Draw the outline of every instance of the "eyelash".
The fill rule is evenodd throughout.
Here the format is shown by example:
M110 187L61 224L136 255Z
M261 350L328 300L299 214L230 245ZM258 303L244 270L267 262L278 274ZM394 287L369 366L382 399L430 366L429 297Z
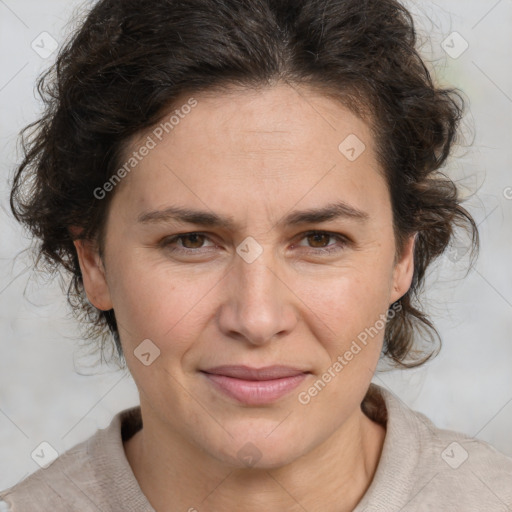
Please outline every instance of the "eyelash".
M314 230L303 233L299 241L313 235L326 235L337 240L338 244L333 244L326 247L316 248L309 248L309 252L324 254L329 254L340 251L349 244L349 240L345 237L339 234L325 231ZM201 253L206 252L201 248L191 249L176 247L170 248L170 246L177 241L192 235L199 235L208 238L207 233L197 232L187 232L189 233L184 233L165 238L160 242L160 246L173 252L186 253L190 254L193 253Z

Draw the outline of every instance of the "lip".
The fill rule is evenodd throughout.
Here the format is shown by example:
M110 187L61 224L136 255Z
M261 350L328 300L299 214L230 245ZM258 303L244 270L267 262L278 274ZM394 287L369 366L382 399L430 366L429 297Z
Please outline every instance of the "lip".
M256 380L263 381L295 376L304 373L310 373L306 370L295 367L280 365L274 365L260 368L256 368L243 365L223 365L203 370L205 373L212 374L221 375L234 378L253 381Z
M287 394L297 387L311 373L297 368L283 366L271 366L258 369L245 366L220 366L201 371L213 386L216 389L228 396L242 403L249 405L261 405L274 402Z

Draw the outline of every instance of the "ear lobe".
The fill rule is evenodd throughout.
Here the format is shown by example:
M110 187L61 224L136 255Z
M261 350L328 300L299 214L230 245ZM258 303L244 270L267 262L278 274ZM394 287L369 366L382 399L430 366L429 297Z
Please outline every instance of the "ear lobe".
M84 288L88 299L94 307L100 310L105 311L112 309L113 307L102 261L94 243L85 239L80 239L73 242L75 246L77 253L83 280Z
M391 297L391 303L395 302L405 295L409 289L411 285L414 272L414 251L417 234L416 232L408 238L401 255L399 259L396 263L393 272L393 280L392 287L393 291Z

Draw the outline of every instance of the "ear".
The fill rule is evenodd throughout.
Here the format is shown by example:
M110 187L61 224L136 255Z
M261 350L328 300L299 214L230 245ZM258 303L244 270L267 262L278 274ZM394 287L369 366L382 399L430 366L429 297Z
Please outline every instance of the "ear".
M405 295L411 286L414 270L414 250L417 233L415 233L408 238L401 254L398 260L395 264L393 271L391 304L395 302Z
M107 282L106 280L104 267L96 246L93 242L82 239L73 241L77 252L85 290L88 299L94 307L100 310L105 311L112 309L113 307Z

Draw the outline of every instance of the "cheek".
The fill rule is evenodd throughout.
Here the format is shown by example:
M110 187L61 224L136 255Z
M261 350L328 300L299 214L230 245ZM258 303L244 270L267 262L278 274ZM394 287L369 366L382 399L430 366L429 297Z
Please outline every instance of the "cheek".
M347 396L358 397L371 380L381 354L386 324L386 315L388 307L387 290L382 284L370 278L370 273L359 279L354 272L350 277L342 278L331 283L329 292L316 291L308 294L308 303L315 305L314 311L318 330L315 334L316 338L322 342L323 348L329 357L322 369L323 375L320 380L327 383L325 392L321 393L322 397L315 401L320 408L327 403L347 404ZM354 407L358 406L354 401Z
M366 385L371 379L381 353L386 324L389 294L387 278L383 279L385 268L379 268L375 261L373 268L356 267L346 268L340 271L343 275L303 289L304 302L312 310L307 321L310 326L316 326L316 330L313 334L321 343L328 357L322 371L331 371L335 376L333 384L329 386L330 391L324 394L324 399L332 395L333 400L347 400L343 396L347 389L357 390L359 385ZM337 367L332 366L338 361Z
M172 350L179 350L181 339L193 339L195 331L200 329L207 314L208 303L215 293L215 285L219 278L211 273L193 277L187 276L183 272L161 262L155 263L142 257L120 258L109 285L119 328L124 341L134 345L147 338L154 340L156 344L163 345L166 340L173 339Z
M332 275L327 279L303 279L301 295L304 303L321 322L325 331L330 331L336 340L342 340L349 336L357 335L359 331L374 324L379 315L387 312L389 297L389 273L382 268L380 270L374 262L373 266L353 266L340 269L336 275Z

